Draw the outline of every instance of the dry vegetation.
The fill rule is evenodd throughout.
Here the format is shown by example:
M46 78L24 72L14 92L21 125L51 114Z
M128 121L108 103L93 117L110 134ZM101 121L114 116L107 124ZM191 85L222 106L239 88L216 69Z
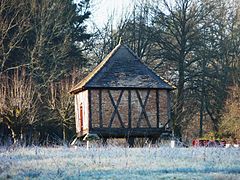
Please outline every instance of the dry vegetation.
M238 179L240 172L240 160L239 158L240 152L238 148L173 148L166 147L156 148L126 148L114 146L106 147L91 147L88 151L85 147L69 148L65 147L49 148L41 148L37 147L27 148L21 148L5 150L0 149L0 179L4 179L8 178L15 179L24 179L28 178L45 179L43 178L52 179L124 179L160 179L158 178L167 179Z

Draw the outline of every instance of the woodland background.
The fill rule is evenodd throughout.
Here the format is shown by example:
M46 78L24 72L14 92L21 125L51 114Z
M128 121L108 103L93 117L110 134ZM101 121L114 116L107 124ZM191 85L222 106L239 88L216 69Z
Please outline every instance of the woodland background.
M175 136L187 143L196 137L223 138L235 141L240 138L240 4L240 0L175 0L174 4L166 0L159 1L153 0L140 0L135 2L133 11L123 14L115 27L112 23L116 17L113 12L103 27L93 24L90 31L85 24L90 23L89 18L94 5L94 0L83 0L78 3L70 0L1 0L0 7L0 144L4 145L12 141L24 145L36 145L59 144L70 142L75 133L74 112L74 97L68 93L72 86L86 75L116 46L121 38L123 43L129 46L141 59L145 63L161 76L175 84L177 88L172 94L172 117Z

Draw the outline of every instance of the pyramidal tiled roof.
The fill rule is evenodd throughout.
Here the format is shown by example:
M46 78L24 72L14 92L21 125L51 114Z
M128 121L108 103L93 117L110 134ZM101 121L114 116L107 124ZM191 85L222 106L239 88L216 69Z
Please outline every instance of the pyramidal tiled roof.
M119 44L114 48L96 68L70 91L70 93L76 93L85 89L94 88L143 88L162 89L166 89L170 90L175 89L175 86L165 80L159 76L144 64L140 60L134 52L129 48L125 45Z

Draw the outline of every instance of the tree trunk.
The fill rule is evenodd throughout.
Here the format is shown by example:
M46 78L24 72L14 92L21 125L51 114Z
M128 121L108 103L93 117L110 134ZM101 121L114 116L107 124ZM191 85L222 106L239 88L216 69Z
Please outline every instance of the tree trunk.
M63 139L63 144L67 143L66 142L66 126L65 128L64 123L62 123L62 127Z
M174 133L177 137L181 138L181 124L183 115L184 97L184 64L184 60L180 60L179 63L179 68L178 73L179 71L179 77L177 89L178 90L177 95L177 99L175 111L175 116L173 126L174 124Z

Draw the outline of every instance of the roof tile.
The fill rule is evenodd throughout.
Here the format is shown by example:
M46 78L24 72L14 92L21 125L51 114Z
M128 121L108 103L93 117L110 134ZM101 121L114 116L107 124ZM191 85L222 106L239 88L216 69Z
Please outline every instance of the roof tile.
M125 45L120 44L114 48L106 57L95 69L70 91L72 93L76 93L84 89L93 88L146 88L163 89L167 89L171 90L176 88L172 84L160 77L144 64L140 60L134 52L129 48Z

